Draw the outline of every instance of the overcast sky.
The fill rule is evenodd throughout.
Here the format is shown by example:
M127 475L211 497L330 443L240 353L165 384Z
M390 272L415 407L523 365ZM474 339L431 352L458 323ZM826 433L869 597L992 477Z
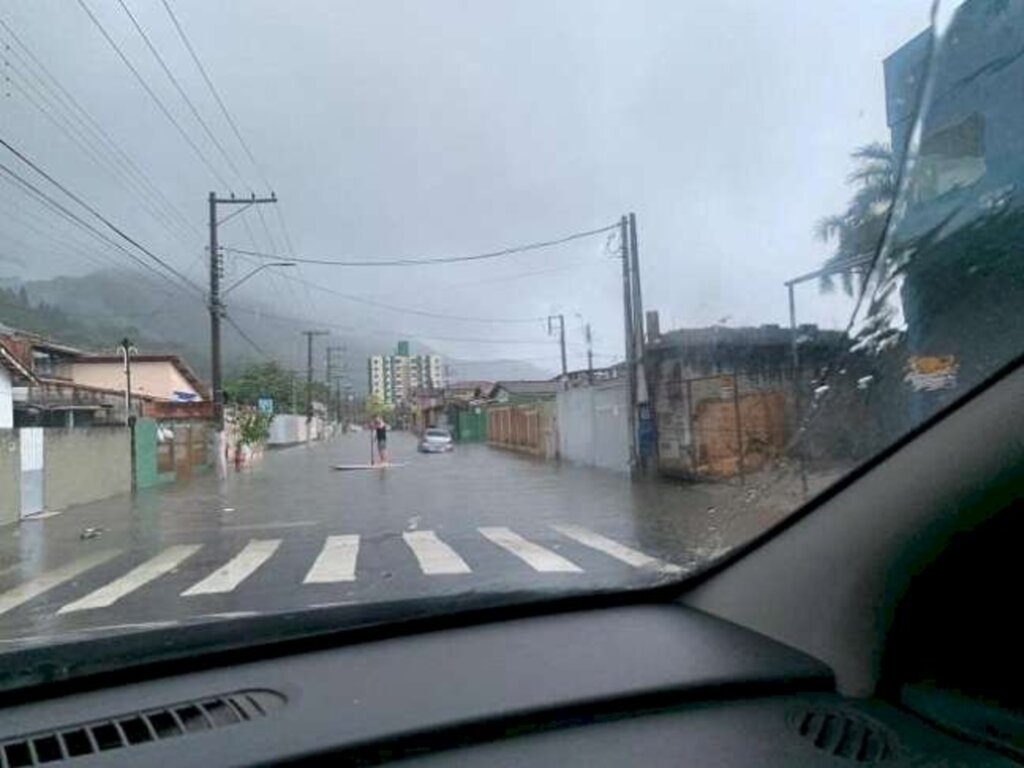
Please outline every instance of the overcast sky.
M851 149L887 137L882 59L928 25L928 0L767 2L716 0L533 2L344 2L340 0L168 0L278 196L289 239L274 211L264 210L274 247L283 252L287 238L299 256L365 259L473 254L612 224L625 212L637 213L645 307L661 311L662 327L786 323L785 279L816 268L829 251L813 237L814 222L845 205ZM553 370L558 354L541 321L514 324L443 320L365 307L322 291L326 288L426 311L483 318L539 318L558 311L567 315L573 367L582 365L582 317L593 324L597 352L611 357L622 348L621 279L605 235L565 246L471 265L362 270L307 266L287 272L314 287L263 273L231 296L237 305L276 301L280 313L320 323L356 323L388 349L398 337L422 340L440 352L462 358L525 358ZM189 232L173 239L132 195L40 114L18 87L33 70L8 51L0 133L158 253L202 283L207 192L225 190L133 77L76 0L0 0L0 15L188 220ZM242 173L239 179L203 132L115 0L84 0L210 163L239 194L267 190L225 122L159 0L124 0ZM21 266L0 263L1 277L86 272L93 264L40 237L23 223L54 218L2 183L0 205L18 216L0 219L2 253L30 254ZM842 296L823 297L809 283L800 294L801 319L831 326L844 322L850 305ZM258 216L247 214L223 227L222 243L247 249L272 249ZM243 275L250 265L229 256L229 275ZM65 226L60 237L87 241Z

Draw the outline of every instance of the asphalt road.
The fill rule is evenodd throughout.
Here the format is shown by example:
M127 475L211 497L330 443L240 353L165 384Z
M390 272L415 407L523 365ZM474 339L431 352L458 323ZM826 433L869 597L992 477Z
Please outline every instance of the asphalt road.
M542 461L478 445L460 446L451 454L419 455L411 436L395 433L390 442L393 468L339 473L332 464L367 461L370 436L361 432L314 445L269 452L260 464L220 480L209 474L186 483L113 498L0 529L0 646L43 641L56 635L115 631L309 607L477 592L585 589L643 585L680 577L722 546L715 529L713 489L675 484L633 482L613 473Z

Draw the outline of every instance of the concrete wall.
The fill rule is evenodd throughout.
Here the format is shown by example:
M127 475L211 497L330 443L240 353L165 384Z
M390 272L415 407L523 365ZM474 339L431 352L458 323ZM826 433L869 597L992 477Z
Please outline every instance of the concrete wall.
M126 427L97 427L72 429L47 429L44 438L44 460L45 480L44 493L45 509L52 511L62 509L73 504L82 504L131 491L130 436Z
M0 525L18 521L20 511L20 455L17 429L0 429Z
M574 463L622 472L629 472L629 432L626 383L623 378L588 386L583 386L559 392L556 399L558 434L561 457Z
M10 374L6 367L0 363L0 429L11 429L13 426L13 419L12 382Z
M132 361L132 393L166 399L175 399L174 391L180 391L199 395L188 381L172 363L165 361ZM125 386L125 376L122 364L118 362L89 363L77 361L71 365L70 375L75 383L113 390L123 390Z
M273 447L279 447L301 443L307 441L307 430L306 419L305 415L278 414L273 417L270 426L270 434L266 445ZM324 420L318 416L314 416L311 425L311 440L320 440L325 438L325 427Z
M527 453L544 458L559 458L557 418L555 402L550 400L526 405L514 405L492 406L487 409L487 442L492 446Z

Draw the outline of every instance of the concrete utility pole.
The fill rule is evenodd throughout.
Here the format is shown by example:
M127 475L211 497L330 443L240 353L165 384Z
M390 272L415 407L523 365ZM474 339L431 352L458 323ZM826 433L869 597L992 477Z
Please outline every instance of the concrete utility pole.
M328 335L328 331L318 330L305 330L301 332L307 339L307 375L306 398L306 406L305 411L306 415L307 437L307 442L311 441L311 427L313 416L312 389L313 381L313 340L315 336L321 336Z
M592 338L591 326L590 323L585 323L585 337L587 348L587 359L588 381L593 382L593 361Z
M247 198L237 198L233 196L226 198L219 198L213 190L208 194L209 216L209 238L210 274L209 305L211 340L211 382L215 429L217 437L218 466L223 457L224 401L223 396L220 322L224 313L221 298L220 281L223 269L218 242L218 226L253 205L272 203L278 202L273 192L269 198L256 198L254 194ZM217 205L237 205L244 206L220 221L217 220Z
M638 466L641 474L646 473L646 457L641 449L639 435L640 415L650 418L648 406L648 393L644 363L645 344L644 321L638 254L636 216L632 212L628 214L630 235L630 257L634 342L634 368L633 375L635 402L634 409L644 411L637 414L637 454Z
M627 389L629 437L629 457L631 475L638 467L637 439L636 388L635 341L633 305L633 291L631 277L630 231L628 217L622 216L620 220L620 255L622 263L624 330L627 377Z
M561 368L563 381L567 381L567 361L566 350L565 327L565 322L563 313L556 315L552 315L547 318L549 336L552 332L552 320L558 320L559 326L559 337L561 356Z
M346 364L345 360L346 346L327 346L326 351L326 380L329 384L333 382L333 403L334 417L336 421L342 421L341 404L341 383L346 377ZM339 353L341 360L340 366L336 366L332 357L333 353Z

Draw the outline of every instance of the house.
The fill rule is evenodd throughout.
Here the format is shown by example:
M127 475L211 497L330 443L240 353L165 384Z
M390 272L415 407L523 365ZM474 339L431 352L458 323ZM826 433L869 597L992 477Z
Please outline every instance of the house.
M0 429L11 429L14 425L14 411L13 407L14 387L27 385L35 380L32 371L21 362L5 345L0 338Z
M493 403L512 405L545 401L553 401L556 395L564 387L560 381L554 380L528 381L530 380L514 381L497 381L491 388L488 397Z
M205 386L188 365L178 355L162 354L134 355L131 360L132 392L133 397L172 402L197 402L209 399ZM124 362L121 356L108 356L86 355L74 359L67 365L70 377L76 384L98 388L123 391L125 384Z
M124 401L123 386L118 390L105 389L76 385L69 374L72 360L89 354L83 350L52 341L39 335L0 325L0 341L9 356L14 358L22 368L31 373L31 378L12 388L13 426L53 426L66 427L124 423Z
M9 356L33 376L23 384L12 388L13 423L18 426L73 427L124 423L126 419L125 377L123 361L120 356L94 354L88 351L53 341L40 335L0 325L0 341ZM211 414L207 389L187 364L176 355L139 355L132 358L132 383L133 411L138 415L175 419L209 419Z

